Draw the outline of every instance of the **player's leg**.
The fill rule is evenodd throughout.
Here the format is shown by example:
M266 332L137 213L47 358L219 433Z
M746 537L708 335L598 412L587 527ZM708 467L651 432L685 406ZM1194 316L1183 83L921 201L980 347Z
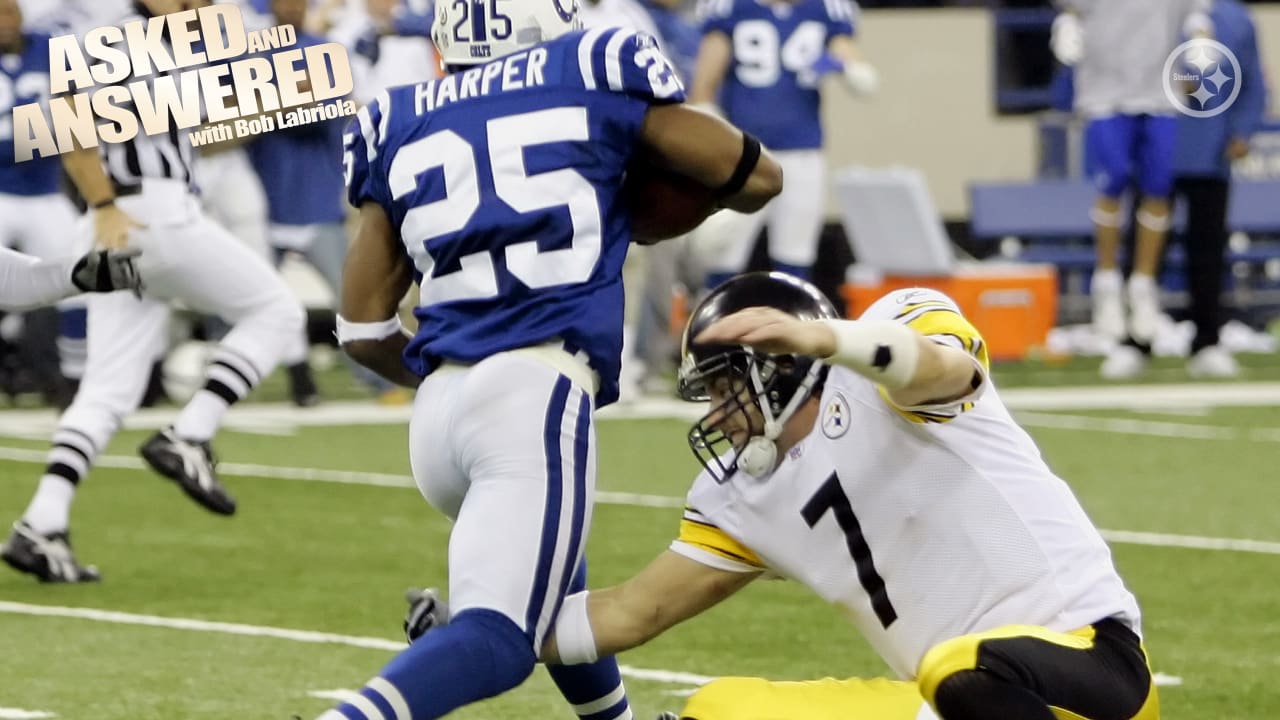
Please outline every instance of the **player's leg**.
M146 231L145 252L164 265L164 271L147 276L149 291L163 297L180 299L190 308L220 316L233 326L213 352L204 385L183 408L173 426L157 433L140 448L143 456L155 470L179 483L190 497L215 513L232 514L236 505L217 481L210 443L229 408L250 393L256 385L274 369L280 357L282 340L301 332L304 311L278 274L266 261L200 213L178 228L152 228Z
M951 639L931 649L921 662L917 678L921 693L943 720L985 720L992 717L1016 717L1028 720L1053 720L1064 716L1089 720L1159 720L1159 703L1149 666L1138 636L1117 620L1109 619L1067 634L1032 626L1012 626Z
M797 151L780 151L775 154L783 170L786 182L782 192L768 207L769 253L773 269L806 279L811 278L824 219L827 181L825 160L820 150L801 150Z
M1139 165L1138 180L1142 198L1136 213L1137 222L1134 260L1127 290L1130 310L1129 333L1138 344L1149 346L1154 337L1161 310L1157 278L1166 238L1171 225L1170 199L1173 183L1172 162L1175 150L1177 120L1171 116L1142 116L1139 121L1138 155Z
M320 716L325 720L364 720L368 706L402 708L401 716L425 720L515 687L531 674L539 648L579 563L590 517L595 478L591 416L592 402L587 392L550 366L515 352L489 358L466 370L446 368L428 377L419 391L410 430L411 464L420 489L433 505L456 516L449 547L451 622L416 641L361 690L361 698ZM494 527L502 527L502 552L494 552ZM465 490L455 479L466 476Z
M778 682L749 677L728 677L715 680L699 688L688 700L678 717L690 720L936 720L933 712L924 701L914 683L879 679L828 679L799 682Z
M84 378L72 404L59 419L45 469L31 503L9 537L0 555L12 566L46 581L75 582L98 579L96 569L80 567L71 552L68 535L70 508L79 485L126 416L136 408L145 389L152 360L167 338L168 307L150 298L138 299L129 293L95 294L89 297L88 358Z
M745 214L730 210L723 210L712 215L690 234L690 249L697 257L695 262L705 270L704 286L708 289L712 289L735 275L745 271L755 242L766 219L770 205L755 213Z
M577 715L584 720L629 720L632 716L626 692L615 657L610 656L589 664L548 666L548 671L561 693ZM579 592L587 589L587 566L584 558L568 587L568 594Z
M1096 263L1091 286L1094 330L1106 338L1119 341L1126 332L1123 299L1123 278L1117 262L1125 224L1122 209L1123 197L1131 182L1133 149L1136 134L1134 117L1122 115L1091 119L1086 128L1086 145L1089 170L1096 183L1099 194L1091 211L1091 219L1094 224Z
M83 236L77 232L77 216L69 200L60 194L32 198L32 210L28 213L32 229L27 242L34 255L48 258L77 256L84 250L78 246L77 239ZM87 352L87 312L84 298L76 297L62 301L57 305L59 320L57 343L60 374L70 382L72 392L84 374Z

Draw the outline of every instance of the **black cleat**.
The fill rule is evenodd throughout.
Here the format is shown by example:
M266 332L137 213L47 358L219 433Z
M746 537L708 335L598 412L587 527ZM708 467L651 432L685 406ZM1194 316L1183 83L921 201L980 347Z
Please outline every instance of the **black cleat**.
M672 712L662 712L657 716L656 720L679 720L677 714Z
M307 361L287 367L291 399L295 406L302 408L313 407L320 402L319 392L311 369Z
M219 481L215 471L216 462L209 443L184 440L176 436L171 426L158 432L145 442L139 449L140 454L156 472L178 483L187 495L209 511L223 515L234 515L236 508L236 503Z
M46 535L39 534L23 521L18 521L13 526L11 533L0 548L0 558L17 571L34 575L42 582L78 583L100 581L100 575L96 567L79 565L72 552L67 531Z

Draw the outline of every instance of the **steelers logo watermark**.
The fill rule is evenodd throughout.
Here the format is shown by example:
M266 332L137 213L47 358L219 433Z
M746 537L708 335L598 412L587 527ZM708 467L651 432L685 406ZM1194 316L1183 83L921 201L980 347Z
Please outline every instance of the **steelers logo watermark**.
M1165 94L1175 109L1189 117L1204 118L1213 117L1227 111L1236 100L1240 91L1241 67L1236 56L1223 44L1209 38L1196 38L1181 44L1170 54L1164 66L1163 81Z
M849 430L850 416L851 415L848 402L837 392L832 399L827 403L823 411L821 426L824 434L829 438L834 439L841 437Z

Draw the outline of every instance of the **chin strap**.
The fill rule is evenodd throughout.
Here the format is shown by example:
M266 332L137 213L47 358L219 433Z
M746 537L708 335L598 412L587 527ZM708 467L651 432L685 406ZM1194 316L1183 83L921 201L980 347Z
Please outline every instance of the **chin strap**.
M774 470L777 464L778 454L776 440L781 434L787 422L810 396L823 367L820 362L814 362L807 375L789 401L775 417L767 400L763 382L760 377L758 365L751 368L751 380L757 397L762 400L758 404L764 419L764 430L762 434L751 437L737 457L738 467L752 477L761 478Z

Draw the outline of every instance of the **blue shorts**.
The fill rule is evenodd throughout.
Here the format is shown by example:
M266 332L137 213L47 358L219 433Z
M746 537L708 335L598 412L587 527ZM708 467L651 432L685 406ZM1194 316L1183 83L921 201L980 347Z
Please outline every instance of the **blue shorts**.
M1168 197L1172 191L1177 120L1174 116L1154 115L1114 115L1091 120L1086 129L1086 169L1101 193L1108 197L1117 198L1124 194L1135 182L1143 195L1150 197Z

